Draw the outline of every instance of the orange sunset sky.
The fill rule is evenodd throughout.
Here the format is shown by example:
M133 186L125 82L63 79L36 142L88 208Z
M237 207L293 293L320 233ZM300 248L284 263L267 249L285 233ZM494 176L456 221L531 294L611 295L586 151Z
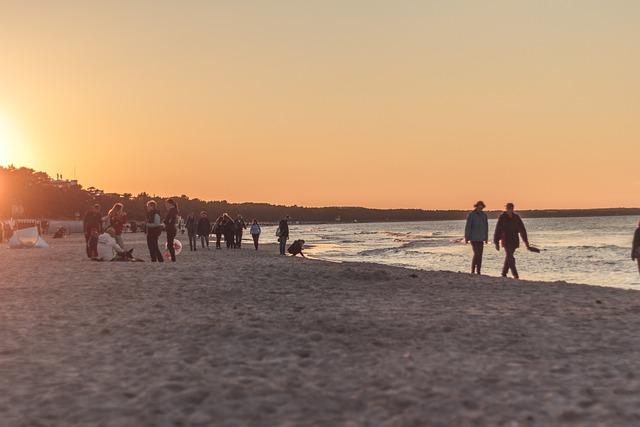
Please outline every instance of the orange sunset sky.
M190 196L208 200L248 201L309 206L343 205L388 208L467 209L482 198L492 210L511 200L521 209L640 206L636 192L640 181L640 1L542 0L501 1L253 0L20 1L0 0L0 165L24 166L73 179L106 191Z

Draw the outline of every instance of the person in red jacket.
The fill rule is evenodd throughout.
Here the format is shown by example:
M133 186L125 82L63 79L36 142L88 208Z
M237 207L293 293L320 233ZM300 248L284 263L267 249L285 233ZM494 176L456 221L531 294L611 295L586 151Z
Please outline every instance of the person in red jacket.
M115 203L111 210L108 213L110 226L114 228L115 232L115 236L114 237L119 246L124 249L123 234L124 227L127 222L127 216L123 209L123 205L120 203Z
M505 260L502 272L502 277L506 277L510 269L514 278L519 279L514 254L520 243L519 234L528 249L529 243L525 227L519 215L514 213L514 203L507 203L505 207L506 211L499 216L494 235L494 243L498 252L500 249L500 242L501 242L506 254Z

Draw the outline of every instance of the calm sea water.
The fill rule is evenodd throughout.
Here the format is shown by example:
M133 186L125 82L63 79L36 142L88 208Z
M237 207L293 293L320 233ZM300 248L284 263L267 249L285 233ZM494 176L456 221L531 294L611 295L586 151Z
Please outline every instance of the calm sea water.
M517 265L521 279L570 282L615 287L640 289L640 277L636 264L630 260L631 244L638 218L629 216L616 217L563 218L543 219L523 219L528 232L530 243L543 251L539 254L528 252L523 244L516 253ZM293 239L303 238L311 247L305 252L317 258L338 261L363 261L428 270L440 270L469 273L472 253L471 247L460 241L464 235L464 221L436 221L432 222L326 224L322 225L291 225L291 235ZM486 275L499 277L504 259L504 251L497 252L491 243L485 247L482 271ZM489 223L491 239L497 221L492 219Z

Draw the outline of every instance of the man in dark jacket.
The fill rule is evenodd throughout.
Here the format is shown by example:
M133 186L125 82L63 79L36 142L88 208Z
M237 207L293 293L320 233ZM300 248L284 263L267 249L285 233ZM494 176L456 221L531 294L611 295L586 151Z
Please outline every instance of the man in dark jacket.
M288 221L290 220L290 216L288 214L285 218L280 221L279 226L279 235L278 240L280 244L279 247L280 251L280 255L286 255L286 243L289 236L289 232Z
M505 261L502 272L502 276L506 277L510 268L514 278L519 279L514 255L515 251L519 246L519 234L528 249L529 243L525 227L519 215L514 213L514 203L507 203L505 207L506 211L499 216L494 235L494 242L497 250L499 251L501 241L506 254Z
M241 243L243 234L243 230L247 228L246 224L240 214L238 214L235 223L235 244L238 249L241 248Z
M94 204L92 209L87 211L84 216L83 221L83 230L85 238L86 244L86 253L89 258L92 258L92 256L97 256L97 242L94 248L90 245L90 241L93 228L100 234L104 233L103 232L102 221L102 216L99 204Z

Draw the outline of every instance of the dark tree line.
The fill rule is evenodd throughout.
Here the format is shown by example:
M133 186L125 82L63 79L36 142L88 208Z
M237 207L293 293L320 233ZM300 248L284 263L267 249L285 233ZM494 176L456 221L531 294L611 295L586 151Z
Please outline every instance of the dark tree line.
M20 217L36 219L73 219L83 215L94 203L100 203L104 214L117 202L122 203L130 220L144 220L147 201L154 199L159 202L159 206L164 210L163 198L159 197L153 198L146 193L141 193L135 196L131 194L103 194L92 187L84 189L79 185L71 185L52 180L46 173L23 167L19 168L10 167L0 167L0 218L13 217L12 206L22 206L24 210ZM235 204L224 201L204 201L197 198L192 199L184 195L172 197L178 202L182 217L186 217L189 212L207 211L211 219L225 212L233 216L240 214L246 219L256 218L261 222L277 222L286 215L290 215L294 221L315 222L333 222L339 217L342 222L424 221L465 219L468 211L456 210L384 209L371 209L360 207L333 207L309 208L298 206L286 206L261 203L243 203ZM640 215L640 208L611 208L605 209L562 210L540 210L518 211L524 217L564 217L630 215ZM497 218L499 211L488 211L489 218Z

